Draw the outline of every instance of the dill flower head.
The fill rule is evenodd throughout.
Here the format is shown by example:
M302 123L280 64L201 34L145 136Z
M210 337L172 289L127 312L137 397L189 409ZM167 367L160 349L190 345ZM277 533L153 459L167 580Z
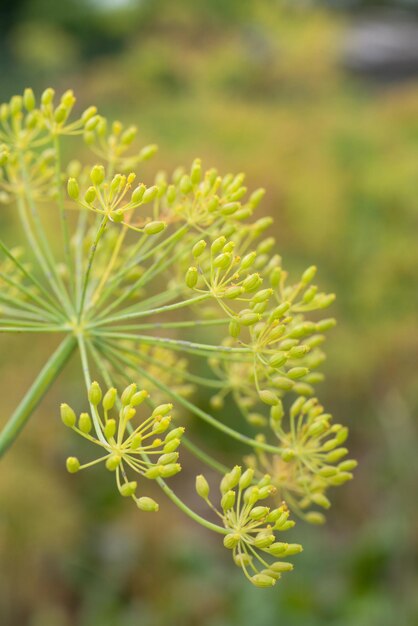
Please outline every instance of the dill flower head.
M118 490L144 510L158 510L158 504L143 493L137 478L152 479L183 512L206 528L224 536L224 542L247 577L257 586L270 586L292 565L279 559L301 551L299 545L276 541L275 534L293 526L288 508L307 521L319 523L324 517L315 507L329 508L328 489L350 480L356 461L346 460L347 428L335 423L315 398L316 386L321 383L325 336L336 320L322 314L335 298L315 284L317 269L313 264L293 280L277 251L276 241L269 233L273 218L257 214L265 189L248 190L243 173L222 173L194 158L191 165L145 180L140 164L156 155L157 145L137 146L137 128L104 118L93 105L79 111L71 89L59 96L49 87L37 99L31 88L0 105L0 203L12 206L21 226L22 243L0 241L0 332L54 334L64 336L0 435L0 455L11 445L40 400L75 351L79 357L81 379L87 391L90 408L78 416L67 403L60 406L63 423L97 447L98 457L84 465L74 456L66 461L70 473L101 463L114 474ZM222 474L220 509L216 509L219 525L195 513L164 481L180 471L177 450L181 442L199 462ZM209 444L184 435L181 423L172 424L172 406L176 407L175 419L196 419L242 445L243 459L229 472ZM81 150L65 161L67 137L79 138ZM213 509L206 480L200 475L197 490ZM210 398L210 410L202 406L202 398ZM84 162L87 148L94 157ZM270 497L273 507L264 504Z
M158 511L158 504L146 496L136 497L137 480L129 480L129 474L134 473L149 479L166 478L173 476L182 469L178 461L179 455L177 451L184 431L182 427L170 429L172 404L158 405L145 420L140 422L138 426L133 426L139 406L148 398L148 393L145 389L138 390L136 384L132 383L124 389L120 397L115 388L109 388L103 396L99 383L93 381L89 390L91 413L84 412L77 418L72 408L67 404L61 404L61 418L64 424L83 437L100 447L101 457L81 465L77 457L68 457L67 462L67 469L71 474L103 462L107 470L115 473L117 487L122 496L132 497L140 509L148 511ZM115 405L120 407L115 411Z
M288 519L289 511L285 502L275 509L262 504L275 493L277 489L270 483L270 476L266 475L259 480L254 481L254 470L248 469L243 472L240 466L235 466L232 470L224 475L220 484L221 499L219 511L209 500L209 486L203 475L196 476L196 490L220 518L227 532L224 537L224 546L231 550L235 564L242 569L248 580L257 587L272 587L283 573L293 569L292 564L281 559L301 553L302 545L277 541L276 534L294 527L294 522Z

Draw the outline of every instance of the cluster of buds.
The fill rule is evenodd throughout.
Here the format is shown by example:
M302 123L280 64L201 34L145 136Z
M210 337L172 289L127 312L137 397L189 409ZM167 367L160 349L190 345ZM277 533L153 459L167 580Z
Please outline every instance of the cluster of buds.
M141 225L131 223L132 212L140 206L153 202L157 196L159 189L155 186L147 187L143 184L139 184L132 190L136 175L132 172L127 175L121 174L114 175L111 180L107 180L104 165L94 165L90 172L90 180L91 184L81 195L79 183L75 177L68 178L67 191L70 199L74 201L82 208L90 210L107 218L114 222L121 223L133 230L149 235L155 235L161 233L166 227L166 223L162 221L146 221Z
M140 163L153 157L157 151L158 147L154 144L147 145L138 152L132 155L127 154L137 136L137 130L136 126L125 127L120 121L115 121L109 126L106 118L100 117L97 123L92 128L86 127L84 131L84 139L86 143L90 148L100 159L113 164L113 166L123 172L127 172Z
M163 192L161 196L161 211L166 213L173 221L183 221L199 230L211 225L216 221L239 223L249 218L261 200L264 194L264 189L255 190L244 202L244 198L247 194L247 189L243 184L245 178L244 174L220 176L217 170L213 168L204 173L200 159L195 159L188 173L184 168L175 169L169 181L164 175L159 175L158 182Z
M260 475L267 471L271 476L272 483L277 489L278 498L283 498L298 515L310 523L320 524L325 521L324 513L311 509L312 505L327 509L331 506L326 493L329 487L342 485L353 478L352 470L358 465L353 459L344 460L349 451L343 445L348 437L348 429L339 424L332 424L332 416L324 412L324 407L320 405L316 398L307 399L300 397L290 407L288 424L284 424L284 412L281 403L271 408L270 425L279 440L282 451L281 455L269 455L258 449L255 455L247 457L246 462ZM260 435L259 440L264 442L264 436Z
M95 127L100 118L95 107L90 107L84 111L80 117L73 121L69 121L76 100L72 90L67 90L61 97L59 103L55 106L54 101L55 93L52 88L46 89L42 94L38 106L32 89L27 88L22 95L13 96L9 103L2 104L0 108L0 122L1 126L0 137L6 143L20 149L27 148L34 144L38 147L49 142L51 136L66 135L77 135Z
M104 395L98 383L92 382L88 395L92 413L82 412L78 419L73 409L67 404L61 404L61 418L64 424L89 441L99 446L104 454L100 458L82 465L77 457L68 457L67 462L67 469L71 474L103 462L108 471L115 473L117 487L122 496L132 497L140 509L146 511L158 511L158 503L146 496L137 497L137 480L129 480L128 473L132 471L149 479L168 478L178 473L181 469L178 459L178 450L184 430L181 426L170 430L172 404L165 404L157 406L150 415L136 427L132 426L132 422L136 416L138 408L149 396L147 390L138 390L136 384L132 383L124 389L119 398L116 388L109 388ZM114 411L115 405L120 407L118 411ZM115 418L111 416L113 412L117 413Z
M229 473L225 474L220 483L220 510L213 505L209 498L210 491L208 482L202 474L196 477L196 491L216 513L220 517L227 532L224 538L224 546L231 550L235 564L241 568L250 582L258 587L272 587L283 573L293 569L293 564L281 559L301 553L302 545L277 541L275 533L287 530L294 526L294 522L289 519L289 512L285 502L276 508L271 508L260 503L276 493L268 475L254 482L254 470L249 468L243 472L240 466L235 466Z

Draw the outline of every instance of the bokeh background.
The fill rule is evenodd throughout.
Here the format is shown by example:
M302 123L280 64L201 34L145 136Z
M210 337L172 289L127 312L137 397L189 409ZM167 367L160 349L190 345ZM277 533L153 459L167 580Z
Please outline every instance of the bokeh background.
M74 443L58 422L57 403L80 393L76 365L59 380L15 446L0 463L0 625L5 626L168 626L385 626L418 624L418 428L417 324L418 292L418 8L416 2L312 2L269 0L109 0L2 0L0 7L0 101L25 87L74 89L81 105L98 104L102 113L139 125L141 141L159 143L158 167L170 169L200 156L207 166L216 165L221 171L247 171L249 187L265 186L268 191L262 210L275 216L275 236L287 267L295 274L313 262L319 267L322 288L338 293L333 312L340 322L328 340L327 378L318 395L338 419L351 427L350 447L360 462L354 482L336 491L326 527L297 526L297 539L305 545L295 571L272 590L251 589L215 537L191 524L167 501L158 516L140 515L116 495L113 484L99 470L74 478L66 474L63 461ZM52 347L43 341L1 337L0 356L1 423L5 421ZM183 477L181 490L192 492L193 473ZM0 229L12 227L1 217Z

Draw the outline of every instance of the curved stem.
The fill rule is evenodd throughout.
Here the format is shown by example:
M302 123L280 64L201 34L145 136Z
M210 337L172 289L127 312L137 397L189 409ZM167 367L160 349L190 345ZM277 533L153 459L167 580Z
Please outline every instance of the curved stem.
M30 388L8 421L0 434L0 456L2 456L15 440L20 432L27 422L44 395L58 375L63 367L69 359L77 344L75 337L70 334L60 345L47 362Z

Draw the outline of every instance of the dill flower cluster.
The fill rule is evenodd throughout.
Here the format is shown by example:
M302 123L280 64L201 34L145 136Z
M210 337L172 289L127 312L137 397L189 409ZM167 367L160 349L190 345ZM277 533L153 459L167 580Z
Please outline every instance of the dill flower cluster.
M140 165L157 153L157 145L137 146L137 128L104 118L94 105L80 111L71 89L58 97L49 87L37 99L30 88L0 106L0 203L11 208L20 225L20 242L0 240L0 333L54 334L61 340L0 433L0 456L11 446L46 392L74 353L79 356L80 380L90 408L78 416L68 403L61 406L62 422L99 451L98 457L83 464L74 456L66 460L70 473L101 464L114 473L118 492L133 499L141 510L156 511L159 505L143 493L137 477L154 480L164 494L189 517L220 536L247 578L256 586L271 587L291 565L281 559L301 551L299 545L276 541L275 534L293 526L290 511L311 524L324 521L322 510L330 506L329 490L351 479L356 462L346 458L347 429L334 422L316 398L316 386L323 381L324 340L336 321L323 313L335 299L316 285L316 266L309 266L295 281L288 275L269 230L273 218L258 213L265 189L247 190L244 173L222 173L214 168L205 169L200 159L170 172L158 171L152 180L145 180ZM210 503L208 482L199 474L196 489L220 519L220 524L201 516L165 482L180 471L179 450L185 447L196 462L222 475L220 509ZM233 439L241 445L240 454L225 466L208 444L183 433L185 420L200 419L224 437ZM78 138L80 151L65 161L67 137ZM210 397L210 411L201 407L201 392ZM242 418L242 430L231 417L231 411ZM83 159L87 149L93 156L90 162Z

